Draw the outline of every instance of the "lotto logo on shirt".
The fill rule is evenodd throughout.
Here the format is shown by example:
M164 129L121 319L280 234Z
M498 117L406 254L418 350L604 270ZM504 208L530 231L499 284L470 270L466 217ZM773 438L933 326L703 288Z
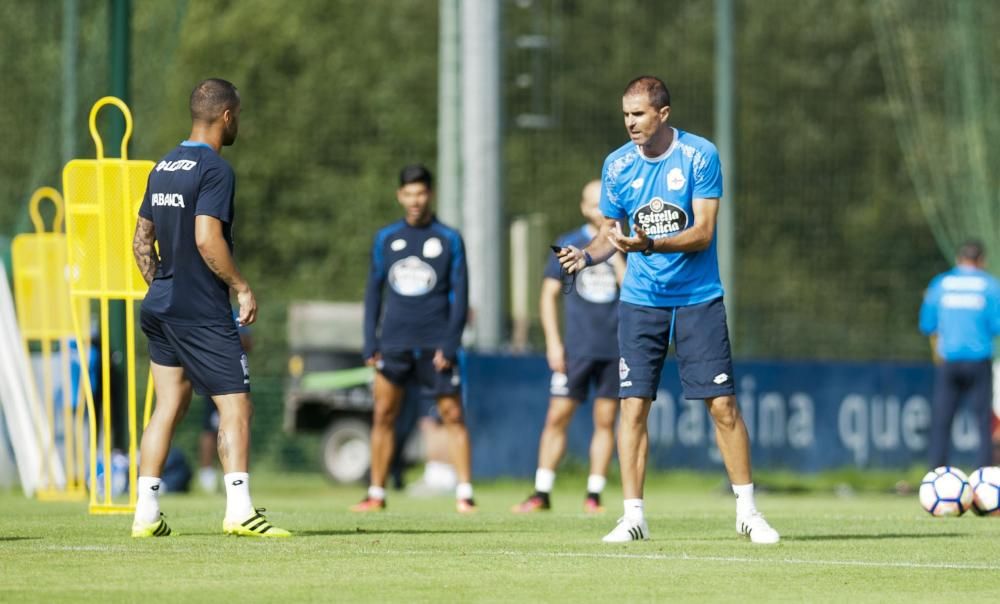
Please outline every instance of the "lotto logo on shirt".
M188 171L198 164L196 161L188 160L177 160L172 162L164 161L159 162L155 168L156 172L163 171L171 172L181 170Z
M417 256L410 256L394 263L388 273L388 281L393 290L404 296L420 296L429 293L436 284L437 276L433 268Z
M639 225L651 238L660 235L669 235L686 229L688 225L688 215L683 209L656 196L647 204L639 208L634 215L634 223Z

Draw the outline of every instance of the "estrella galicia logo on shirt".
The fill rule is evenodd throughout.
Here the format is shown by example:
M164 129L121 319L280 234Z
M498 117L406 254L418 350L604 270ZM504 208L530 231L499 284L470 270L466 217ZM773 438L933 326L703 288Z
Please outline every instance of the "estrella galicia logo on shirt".
M613 302L617 299L618 292L616 275L612 266L606 263L596 264L581 271L576 282L576 290L580 297L589 302L597 304L605 304Z
M437 275L431 266L416 256L409 256L394 263L388 271L388 281L393 290L404 296L420 296L429 293L436 284Z
M659 197L655 197L647 204L639 208L634 215L634 223L639 225L651 238L662 235L669 235L686 229L688 225L688 216L684 209L674 204L665 201Z

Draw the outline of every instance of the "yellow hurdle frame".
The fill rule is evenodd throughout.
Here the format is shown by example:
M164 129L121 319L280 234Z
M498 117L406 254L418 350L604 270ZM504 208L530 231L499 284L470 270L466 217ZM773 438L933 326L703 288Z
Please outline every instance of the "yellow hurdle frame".
M30 198L29 212L36 233L17 235L12 243L12 261L18 322L26 352L30 359L30 347L33 340L40 345L43 360L42 381L42 404L45 409L50 434L41 439L45 446L41 471L45 485L35 492L39 500L81 500L85 499L83 435L84 408L79 403L78 392L71 392L69 339L74 336L67 271L65 234L61 230L64 212L63 198L55 188L41 187ZM57 341L59 345L62 389L62 414L65 480L54 472L50 462L56 446L56 419L53 380L51 374L53 345ZM47 232L38 205L47 198L55 207L52 230Z
M137 215L148 176L155 162L140 160L128 160L127 149L133 126L131 112L123 100L107 95L93 105L89 118L90 133L96 148L96 159L73 159L63 169L63 187L66 203L66 237L73 324L78 341L84 341L89 329L76 302L83 301L89 307L92 300L98 302L101 339L101 422L104 436L102 456L104 464L103 497L98 500L96 465L98 433L93 386L88 371L81 372L83 390L90 419L90 490L89 513L94 514L133 513L136 500L138 428L136 424L135 317L135 302L144 298L147 287L134 261L131 244ZM126 381L128 426L129 490L127 503L115 503L112 495L110 354L109 341L109 303L112 299L126 302ZM125 130L120 147L120 158L105 158L103 142L97 130L96 121L99 110L111 104L121 111L125 120ZM153 393L152 377L148 373L144 425L151 413ZM89 368L89 348L80 347L81 365Z

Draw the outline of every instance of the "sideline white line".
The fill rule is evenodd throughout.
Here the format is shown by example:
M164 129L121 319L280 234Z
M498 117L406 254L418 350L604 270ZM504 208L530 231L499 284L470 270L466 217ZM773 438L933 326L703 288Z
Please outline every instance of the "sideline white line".
M524 552L504 550L494 551L462 551L461 555L523 557L622 559L706 562L805 565L854 567L946 570L977 570L1000 571L1000 565L945 563L894 562L879 562L859 560L836 560L781 558L760 558L690 555L683 553L674 555L666 554L591 553L579 552ZM424 556L437 555L444 552L429 550L391 550L369 549L363 553L409 556Z
M110 545L82 545L78 546L62 545L46 545L42 549L53 551L83 551L106 552L123 552L127 550L124 546Z

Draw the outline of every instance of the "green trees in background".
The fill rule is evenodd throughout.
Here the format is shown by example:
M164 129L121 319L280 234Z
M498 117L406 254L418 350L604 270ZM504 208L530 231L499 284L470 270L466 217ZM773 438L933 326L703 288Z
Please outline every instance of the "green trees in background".
M224 154L237 170L237 255L261 302L258 374L282 372L285 302L300 298L360 300L373 230L398 216L394 195L396 171L405 162L436 160L438 5L428 0L271 3L265 0L201 0L197 2L136 2L133 7L133 157L156 159L188 133L187 96L197 80L211 75L230 79L241 89L244 104L239 141ZM929 276L945 266L916 203L891 122L869 12L862 4L811 1L737 4L737 166L725 167L736 210L735 348L741 356L796 358L919 358L927 351L914 326L921 289ZM598 173L604 155L625 141L618 98L626 81L642 72L663 75L672 91L676 126L713 137L713 3L629 1L607 3L554 0L535 4L539 14L523 3L505 2L506 198L508 215L545 211L555 233L578 225L579 188ZM20 222L28 193L38 184L58 182L59 4L19 3L6 7L0 26L0 66L7 82L0 92L0 126L13 144L0 158L0 233L11 234ZM514 118L521 96L514 79L527 59L514 43L519 34L542 32L550 39L544 80L530 83L544 91L551 128L519 129ZM80 116L106 88L105 7L99 2L83 6L80 56ZM81 119L78 147L81 156L94 153Z

